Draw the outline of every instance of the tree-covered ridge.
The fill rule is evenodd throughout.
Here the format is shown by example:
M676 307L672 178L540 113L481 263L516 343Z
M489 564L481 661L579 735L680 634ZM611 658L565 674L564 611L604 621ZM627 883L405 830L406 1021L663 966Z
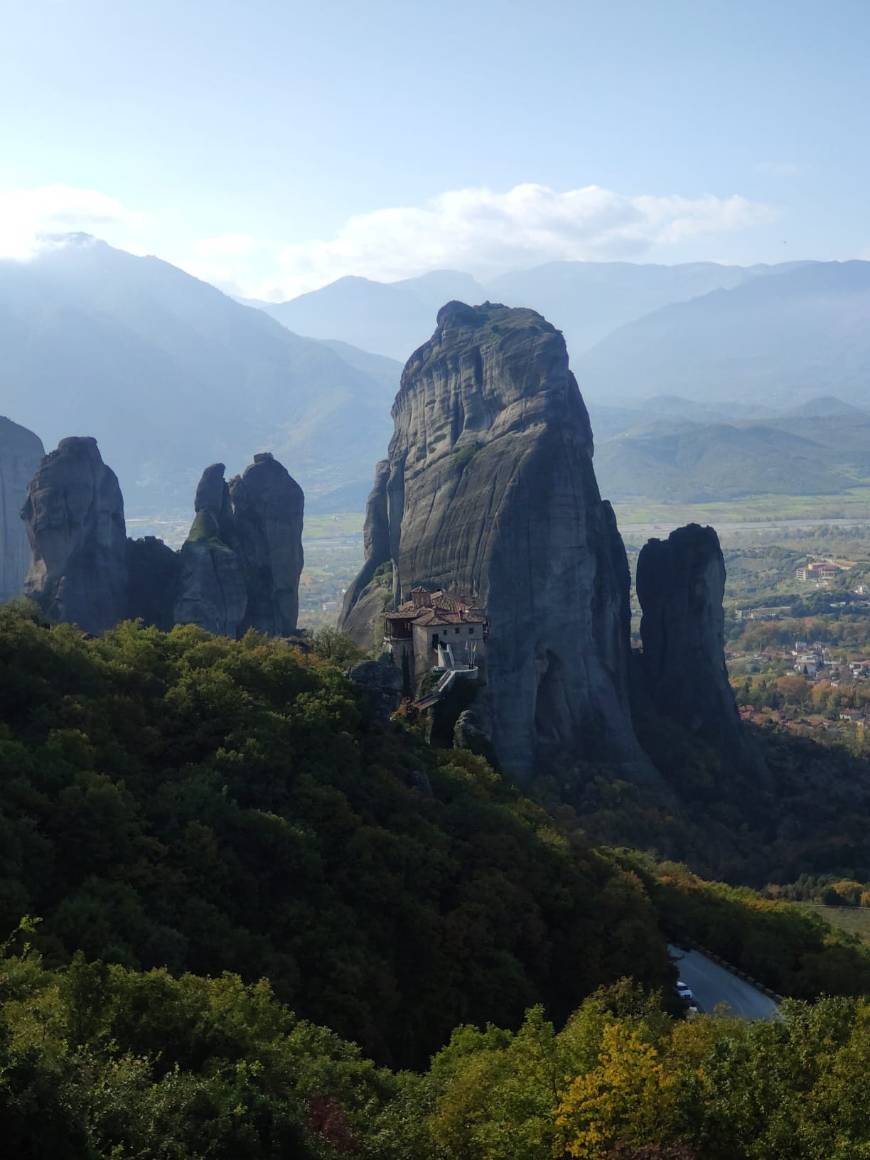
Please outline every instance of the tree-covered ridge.
M261 983L246 986L235 976L174 978L163 969L143 973L77 957L63 970L49 972L28 947L9 948L0 965L0 1130L8 1154L29 1160L327 1160L353 1154L366 1160L802 1160L856 1160L868 1156L870 1009L866 1001L846 998L786 1003L781 1020L752 1024L716 1017L674 1022L653 997L626 979L589 996L558 1031L539 1007L531 1008L517 1031L461 1026L422 1074L380 1070L332 1032L297 1018Z
M557 1020L598 985L628 973L653 986L667 982L669 971L654 911L638 877L553 826L546 813L505 785L481 759L459 751L435 753L406 730L381 730L334 663L251 633L238 643L185 626L167 634L128 623L94 640L66 626L46 627L21 610L0 611L0 929L12 930L23 913L43 916L38 943L49 966L67 962L75 952L129 967L214 975L228 969L253 982L264 976L300 1015L333 1028L382 1061L421 1065L462 1021L518 1024L526 1007L540 1001Z
M782 995L811 1000L822 993L870 997L870 950L854 935L833 927L817 914L764 896L747 888L705 881L681 864L654 861L633 851L618 851L617 856L623 865L639 875L671 939L678 943L698 944Z

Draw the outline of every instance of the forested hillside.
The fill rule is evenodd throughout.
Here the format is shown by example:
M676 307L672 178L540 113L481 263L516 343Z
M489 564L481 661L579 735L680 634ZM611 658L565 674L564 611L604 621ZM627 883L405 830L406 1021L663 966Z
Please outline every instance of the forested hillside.
M866 1104L867 1005L848 997L870 990L870 956L853 938L786 904L703 881L684 868L590 846L573 811L557 805L551 814L517 793L480 758L459 750L433 751L411 724L382 727L341 669L343 643L330 633L307 651L251 633L237 643L185 626L168 634L127 623L97 639L37 620L26 606L0 610L0 683L4 722L0 736L0 921L8 935L0 950L0 1130L13 1155L24 1158L328 1158L351 1154L381 1160L529 1160L572 1156L619 1160L730 1160L738 1156L852 1160L860 1154ZM666 937L705 944L789 995L842 995L814 1006L787 1005L783 1022L755 1027L713 1017L675 1022ZM633 824L632 804L611 796L607 810L582 819L587 828ZM662 814L646 814L651 842L674 839Z
M515 1030L461 1026L422 1074L380 1070L334 1033L299 1019L276 1000L265 982L245 987L237 977L174 979L162 970L139 972L76 958L66 971L47 971L32 948L15 943L0 964L0 1127L8 1154L22 1160L138 1157L165 1160L331 1160L350 1155L376 1160L691 1160L859 1160L867 1154L870 1011L866 1000L826 999L814 1005L788 1002L781 1021L750 1023L704 1015L691 1022L671 1020L655 999L627 980L587 997L560 1030L535 1006Z
M422 1064L461 1021L515 1023L529 1004L541 1001L559 1018L596 986L628 972L649 985L664 985L671 976L653 908L634 876L616 867L582 840L559 833L543 810L517 795L481 759L459 751L436 753L407 731L387 732L373 724L353 688L333 663L253 634L236 643L187 626L166 634L128 624L92 640L67 626L45 628L23 612L0 610L0 679L4 722L0 736L0 931L12 930L23 913L43 917L39 943L49 964L65 963L75 951L132 967L160 966L211 974L231 969L252 982L264 975L297 1011L357 1041L381 1061Z

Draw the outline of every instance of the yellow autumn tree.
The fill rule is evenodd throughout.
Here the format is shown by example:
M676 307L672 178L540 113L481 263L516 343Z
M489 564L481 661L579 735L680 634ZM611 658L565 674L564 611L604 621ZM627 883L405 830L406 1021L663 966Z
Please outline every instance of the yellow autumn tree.
M558 1141L553 1153L588 1160L601 1160L618 1143L636 1145L667 1142L671 1139L677 1090L676 1076L669 1072L657 1048L644 1039L640 1030L624 1023L611 1023L604 1027L598 1065L570 1083L558 1108L557 1119Z

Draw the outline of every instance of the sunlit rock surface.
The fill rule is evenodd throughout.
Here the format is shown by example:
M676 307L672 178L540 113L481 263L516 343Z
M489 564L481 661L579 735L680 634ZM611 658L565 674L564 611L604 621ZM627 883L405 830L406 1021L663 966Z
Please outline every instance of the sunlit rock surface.
M634 736L628 704L629 572L610 504L601 501L592 465L592 437L588 417L560 332L532 310L451 302L438 312L436 333L407 362L393 410L395 427L386 462L379 464L366 518L366 561L361 575L348 591L340 625L367 647L378 635L383 607L405 600L417 584L471 595L486 607L489 623L483 696L495 751L502 768L518 777L579 758L614 760L634 774L649 771Z

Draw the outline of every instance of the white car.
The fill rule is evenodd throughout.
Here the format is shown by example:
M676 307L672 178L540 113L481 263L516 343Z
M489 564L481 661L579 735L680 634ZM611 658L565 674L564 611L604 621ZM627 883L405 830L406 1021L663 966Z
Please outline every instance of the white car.
M694 995L690 987L683 980L678 980L676 984L676 991L681 999L688 1003L694 1003Z

